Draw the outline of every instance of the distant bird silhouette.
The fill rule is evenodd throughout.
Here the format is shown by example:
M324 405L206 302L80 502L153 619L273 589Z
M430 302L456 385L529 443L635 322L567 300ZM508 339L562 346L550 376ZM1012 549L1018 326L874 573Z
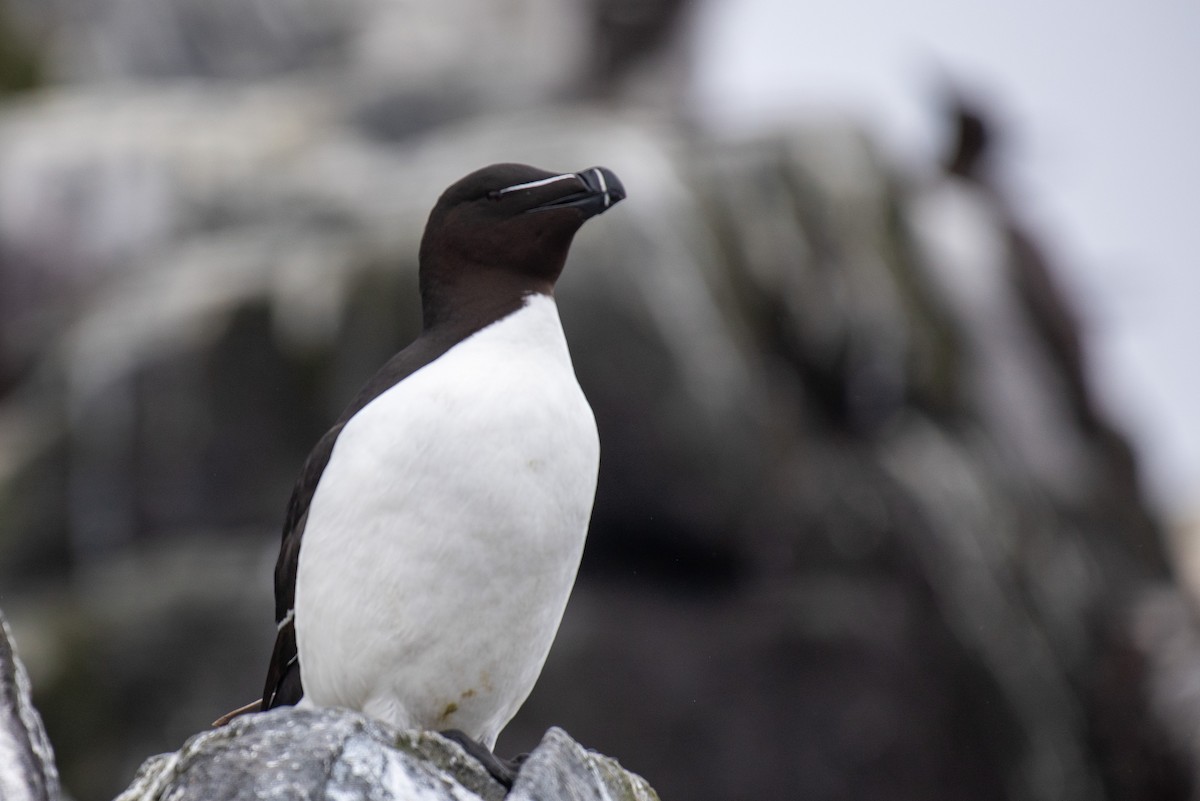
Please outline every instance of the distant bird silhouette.
M992 142L990 127L981 110L960 96L955 95L949 102L949 116L954 132L954 141L943 160L943 167L947 173L966 178L983 180Z

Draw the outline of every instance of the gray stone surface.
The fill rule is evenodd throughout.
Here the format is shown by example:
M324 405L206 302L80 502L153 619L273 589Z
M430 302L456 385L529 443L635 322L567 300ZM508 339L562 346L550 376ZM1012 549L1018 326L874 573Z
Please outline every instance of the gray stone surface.
M547 732L538 746L529 755L507 797L511 801L658 801L658 796L643 778L622 768L615 760L584 748L561 729L553 728Z
M500 801L506 797L519 801L657 801L657 796L642 778L623 770L614 760L588 751L559 729L551 729L530 756L509 794L456 744L430 732L398 731L349 711L280 709L264 714L242 716L225 727L193 736L178 752L148 759L128 789L116 801L264 801L268 799L362 801Z
M6 619L0 612L0 798L4 801L58 801L61 792L52 749L39 715L32 702L29 679L16 651Z

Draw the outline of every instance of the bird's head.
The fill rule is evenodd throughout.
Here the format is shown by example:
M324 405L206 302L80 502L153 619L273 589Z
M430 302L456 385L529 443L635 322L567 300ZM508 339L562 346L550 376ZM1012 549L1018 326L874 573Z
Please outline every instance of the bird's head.
M551 293L565 262L574 235L586 220L603 212L626 197L624 187L612 171L598 166L576 173L555 173L520 164L496 164L479 170L457 181L442 194L429 216L420 249L420 282L427 327L446 296L468 284L512 291Z

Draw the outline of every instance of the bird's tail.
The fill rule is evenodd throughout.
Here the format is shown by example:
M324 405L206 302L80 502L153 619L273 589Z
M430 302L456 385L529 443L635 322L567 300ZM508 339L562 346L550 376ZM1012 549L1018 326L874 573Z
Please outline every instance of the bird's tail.
M257 712L261 710L262 702L261 698L257 700L231 711L221 716L214 721L211 725L215 728L223 726L235 718L253 712Z

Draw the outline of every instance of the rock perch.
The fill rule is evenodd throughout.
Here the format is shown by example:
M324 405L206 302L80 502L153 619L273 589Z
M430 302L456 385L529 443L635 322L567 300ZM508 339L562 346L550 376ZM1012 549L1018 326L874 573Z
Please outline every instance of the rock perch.
M149 758L118 801L250 801L254 799L338 799L342 801L530 801L657 801L658 796L642 778L623 769L615 760L584 749L559 728L550 729L522 767L510 792L455 743L431 732L400 731L352 711L333 709L313 710L282 708L265 713L238 718L228 725L191 738L178 752Z

